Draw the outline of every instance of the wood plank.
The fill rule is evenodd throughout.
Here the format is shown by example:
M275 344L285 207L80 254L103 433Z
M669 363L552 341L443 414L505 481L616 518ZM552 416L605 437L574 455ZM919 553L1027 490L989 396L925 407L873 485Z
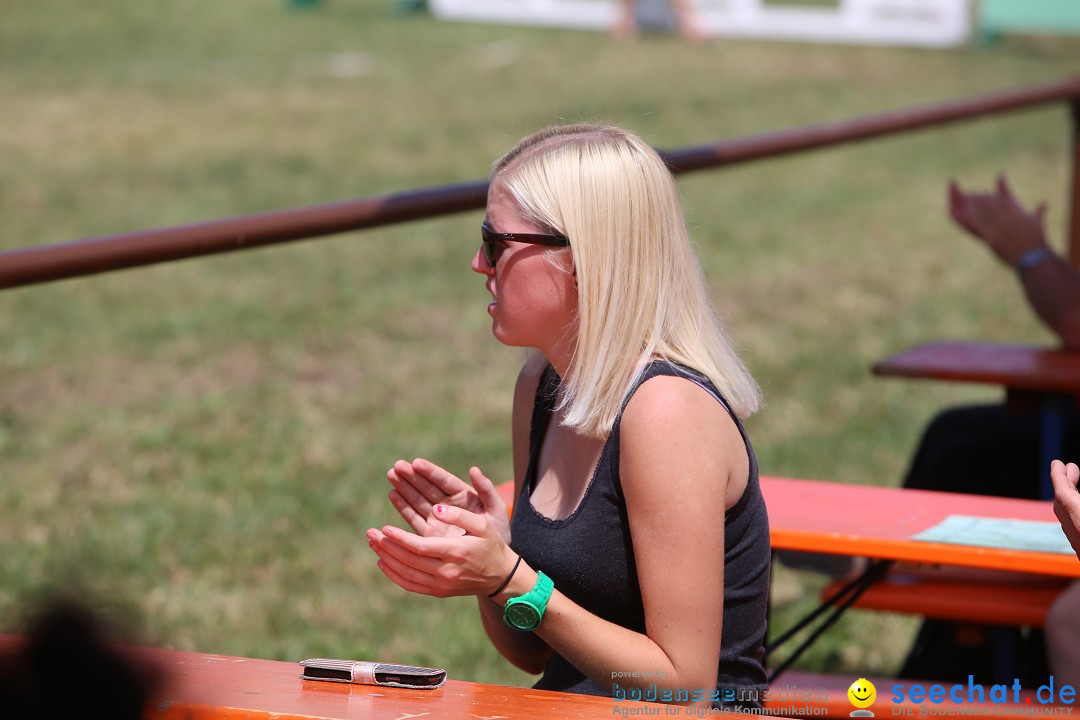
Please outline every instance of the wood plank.
M478 683L452 679L436 690L414 690L302 680L298 663L150 648L123 648L135 662L154 665L165 673L167 681L160 697L144 716L145 720L394 720L423 717L487 719L504 718L539 718L562 720L613 716L622 714L700 717L697 713L677 706ZM0 657L17 651L25 640L20 636L0 634ZM709 717L738 720L734 713L709 713ZM79 718L77 701L73 699L71 718ZM77 672L78 668L61 668L62 672ZM58 683L57 692L63 692L62 678Z
M1023 627L1043 627L1048 609L1062 591L1069 587L1069 581L1058 579L1042 579L1032 575L1004 574L989 577L938 569L934 570L906 569L891 572L864 592L851 607L856 608L912 614L938 620ZM840 581L828 584L821 592L822 600L831 597L844 586Z
M915 541L912 536L937 524L952 514L1048 522L1056 522L1050 501L1027 500L771 477L761 477L761 483L769 514L771 543L774 549L840 554L935 565L950 565L1072 578L1080 576L1080 563L1074 555Z
M1008 388L1032 391L1080 394L1080 353L1027 346L980 342L933 342L913 348L875 363L872 368L874 373L881 376L945 380L999 385Z

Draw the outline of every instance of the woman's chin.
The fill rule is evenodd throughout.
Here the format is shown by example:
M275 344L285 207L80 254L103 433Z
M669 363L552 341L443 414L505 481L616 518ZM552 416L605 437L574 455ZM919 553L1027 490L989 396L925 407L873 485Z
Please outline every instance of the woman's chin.
M494 337L502 344L509 347L527 347L530 343L522 342L521 337L516 338L510 333L506 332L506 329L496 319L492 324L492 332Z

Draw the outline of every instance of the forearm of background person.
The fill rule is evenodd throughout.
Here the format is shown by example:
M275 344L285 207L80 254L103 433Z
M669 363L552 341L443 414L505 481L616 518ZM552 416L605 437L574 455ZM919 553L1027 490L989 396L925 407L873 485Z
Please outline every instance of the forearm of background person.
M504 608L487 597L478 596L477 599L483 627L492 643L502 656L519 669L532 674L542 673L552 652L551 647L534 633L521 632L506 625L503 619Z
M1065 348L1080 351L1080 273L1063 258L1056 254L1020 273L1020 279L1030 306L1035 313L1061 340Z

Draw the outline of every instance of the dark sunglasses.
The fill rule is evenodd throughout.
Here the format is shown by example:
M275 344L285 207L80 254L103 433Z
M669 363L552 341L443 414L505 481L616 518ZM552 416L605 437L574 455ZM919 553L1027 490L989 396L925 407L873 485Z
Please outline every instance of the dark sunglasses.
M555 247L566 247L570 245L570 241L567 237L556 234L522 233L497 233L489 225L486 220L481 227L483 253L490 267L494 269L505 247L505 242L510 241Z

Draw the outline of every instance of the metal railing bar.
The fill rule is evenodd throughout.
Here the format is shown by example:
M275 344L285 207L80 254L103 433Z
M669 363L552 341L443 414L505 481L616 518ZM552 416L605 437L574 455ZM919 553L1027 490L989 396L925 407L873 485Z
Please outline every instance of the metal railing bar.
M481 180L211 221L17 249L0 252L0 290L188 258L257 247L457 213L484 207L488 181ZM1056 102L1080 103L1080 77L1052 83L841 121L826 123L660 152L676 174L708 169L925 128L980 116L1019 110Z
M1075 268L1080 269L1080 98L1073 98L1069 104L1072 123L1071 127L1070 190L1069 202L1068 255L1069 260Z
M1055 83L900 110L874 115L801 127L778 132L756 135L663 153L674 173L682 173L857 141L937 126L981 116L1020 110L1080 98L1080 76Z
M488 181L481 181L413 190L384 195L222 219L200 223L17 249L0 253L0 290L183 259L258 247L408 221L440 216L485 207Z

